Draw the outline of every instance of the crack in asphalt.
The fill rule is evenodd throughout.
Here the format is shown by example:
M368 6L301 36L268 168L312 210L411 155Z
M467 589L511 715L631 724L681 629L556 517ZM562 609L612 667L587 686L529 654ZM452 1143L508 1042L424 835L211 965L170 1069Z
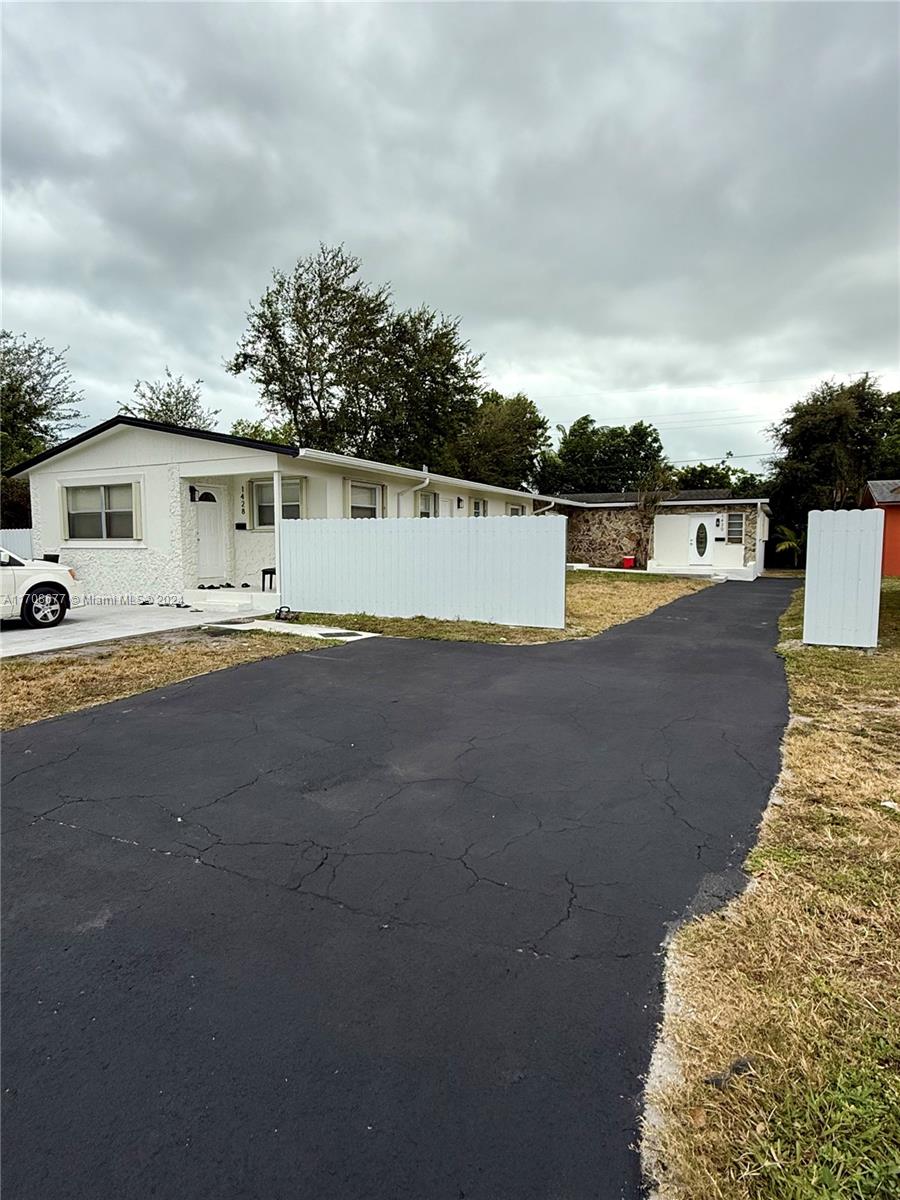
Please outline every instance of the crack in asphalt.
M346 828L338 844L323 844L311 839L280 839L229 840L209 825L196 820L195 814L207 811L275 774L286 771L305 760L301 757L260 772L225 792L179 812L162 803L155 793L128 793L103 799L108 806L119 800L147 800L174 822L202 830L208 840L203 846L185 837L172 838L185 852L151 845L138 839L105 833L86 824L53 819L53 814L72 805L100 803L96 798L61 794L59 802L38 814L24 813L32 822L49 821L60 827L86 831L115 843L142 848L165 857L184 858L255 884L274 885L305 896L336 903L347 912L380 920L390 920L412 928L445 929L440 925L405 920L396 911L409 901L413 887L422 879L427 867L408 884L406 893L387 911L354 907L332 892L344 864L359 858L417 856L437 862L458 863L471 878L465 888L438 899L437 904L446 904L482 884L530 896L550 897L554 894L543 888L523 888L483 872L473 864L470 857L479 840L471 841L462 853L453 857L426 849L401 847L390 850L347 850L351 836L379 815L385 805L406 791L438 782L456 782L513 804L515 810L535 823L530 829L511 835L502 845L478 856L479 864L504 856L514 845L543 834L556 835L582 830L598 831L618 822L591 823L564 817L565 824L548 825L535 811L523 809L519 798L483 786L479 776L424 776L398 784ZM290 885L203 857L212 851L255 847L279 847L301 851L301 858L311 850L319 850L318 858L304 871L292 870ZM663 777L652 773L652 760L639 763L643 778L674 818L693 832L709 837L708 832L689 820L662 788L666 788L684 804L686 799L670 779L672 746L667 732L674 724L696 721L696 713L673 717L656 731L666 743ZM591 912L617 923L616 936L622 917L580 902L578 887L616 887L627 881L603 879L578 884L567 867L563 875L567 889L565 912L526 944L533 952L540 953L541 943L570 920L576 911ZM520 722L504 733L487 736L475 734L452 760L454 765L478 748L476 742L495 740L523 727ZM760 770L722 730L720 739L760 777ZM306 885L325 868L330 874L323 891L313 891ZM52 763L41 763L11 778L68 761L81 747L77 747ZM697 858L701 860L708 843L697 843ZM505 943L485 942L504 950L519 949ZM253 718L254 735L259 737L259 721ZM452 808L460 800L456 796L444 809ZM568 957L588 958L584 953Z
M759 778L763 780L768 780L769 776L763 771L747 756L740 749L728 735L727 731L723 729L719 731L722 740L733 752L738 758L748 765Z
M557 929L570 920L577 900L577 889L570 877L568 871L566 871L564 877L568 886L569 892L566 903L566 908L562 917L546 929L535 941L535 948L552 933Z
M520 944L499 942L483 938L456 938L446 925L401 917L394 911L390 912L353 905L328 893L337 869L345 859L360 857L392 857L408 854L451 862L461 862L465 869L471 870L461 859L438 855L430 851L411 850L352 852L335 851L341 858L332 868L332 877L324 892L302 890L302 883L331 862L332 848L327 848L320 861L295 884L288 886L271 879L249 874L230 866L210 862L202 856L158 847L133 839L110 834L85 826L39 815L32 823L45 822L56 827L84 833L166 858L181 859L242 880L247 883L266 887L274 886L310 901L321 901L334 906L349 914L388 924L412 930L424 930L441 936L442 940L460 946L475 946L504 953L521 953L526 950L539 958L593 961L602 957L585 954L557 955L537 950L537 945L546 935L547 931L532 942ZM285 845L293 847L295 843L269 842L235 843L219 841L214 848L245 844L256 845ZM470 887L484 882L505 888L510 886L473 873L476 880ZM613 953L612 958L630 957ZM526 892L526 889L510 888L509 890ZM309 841L311 847L319 844Z
M21 778L38 770L44 769L61 765L71 759L81 748L79 744L69 752L61 757L47 762L43 762L31 766L3 780L3 788L7 787ZM26 750L25 753L30 753L30 750Z

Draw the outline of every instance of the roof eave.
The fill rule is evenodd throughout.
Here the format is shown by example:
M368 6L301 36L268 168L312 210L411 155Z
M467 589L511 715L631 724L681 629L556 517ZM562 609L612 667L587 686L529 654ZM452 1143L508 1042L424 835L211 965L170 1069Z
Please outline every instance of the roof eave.
M25 474L52 458L65 453L90 440L111 431L117 427L129 427L167 433L293 457L297 456L298 451L296 447L282 444L265 442L212 431L193 429L121 415L117 415L80 433L16 466L6 474L10 477Z
M362 471L372 471L420 482L426 479L462 488L477 489L524 499L538 500L548 503L558 503L558 498L516 489L512 489L457 477L452 477L425 470L403 467L302 446L298 451L298 457L308 459L312 461L343 468L354 467Z
M714 500L669 500L660 502L660 506L702 506L710 508L733 505L769 504L769 498L731 498ZM625 501L593 503L571 500L564 497L556 497L554 502L568 506L588 509L633 508L639 506L637 501Z

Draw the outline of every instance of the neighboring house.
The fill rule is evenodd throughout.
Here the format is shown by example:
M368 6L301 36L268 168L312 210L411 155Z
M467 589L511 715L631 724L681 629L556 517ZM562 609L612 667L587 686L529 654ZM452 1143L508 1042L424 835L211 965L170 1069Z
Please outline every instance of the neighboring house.
M262 589L262 572L277 567L279 523L304 518L464 517L532 515L537 497L526 493L330 453L117 416L20 465L12 474L28 476L31 490L34 554L56 553L77 571L87 593L112 598L139 594L200 599L191 589L229 583L235 588Z
M732 579L754 580L763 569L764 544L768 534L770 512L767 499L734 499L726 489L669 492L652 514L640 509L638 493L573 494L557 498L555 510L568 516L567 560L596 567L619 567L626 556L636 556L645 537L648 545L648 570L664 573L722 575Z
M863 501L863 508L880 507L884 513L884 523L882 569L882 575L886 577L900 577L900 480L868 481Z

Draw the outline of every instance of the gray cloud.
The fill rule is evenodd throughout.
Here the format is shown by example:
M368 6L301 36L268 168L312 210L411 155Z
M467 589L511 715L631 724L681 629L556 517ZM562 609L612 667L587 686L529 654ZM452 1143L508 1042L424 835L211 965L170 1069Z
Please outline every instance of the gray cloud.
M820 376L871 367L898 384L898 36L900 9L884 4L779 5L424 5L373 6L130 4L4 6L4 324L67 345L92 418L109 416L139 376L157 376L164 365L204 380L225 421L253 410L253 391L221 369L243 326L244 313L275 265L285 267L323 241L345 240L373 279L392 279L398 301L457 312L493 383L530 391L555 423L589 411L605 422L655 415L673 458L755 452L765 444L760 429Z

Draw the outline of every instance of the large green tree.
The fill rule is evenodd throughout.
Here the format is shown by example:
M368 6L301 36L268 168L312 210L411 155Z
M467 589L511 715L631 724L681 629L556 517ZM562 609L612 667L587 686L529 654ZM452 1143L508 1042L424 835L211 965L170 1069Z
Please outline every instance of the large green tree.
M81 417L78 406L83 394L76 386L65 359L65 351L56 351L42 339L3 330L0 334L0 469L4 475L17 464L60 442L66 433Z
M30 490L26 479L7 477L7 472L20 463L59 443L68 431L81 417L77 407L83 395L74 382L65 359L65 351L56 351L42 339L2 330L0 334L0 477L0 524L7 528L25 528L31 525Z
M567 429L560 427L560 443L557 451L543 454L536 475L537 488L544 493L567 492L571 493L616 492L637 489L641 481L666 464L660 437L654 426L642 421L626 426L598 426L592 417L585 415L578 419Z
M779 522L799 530L804 530L809 510L852 508L861 504L867 479L900 477L900 393L884 393L875 378L867 374L849 383L826 380L795 404L772 430L777 449L773 464L772 504Z
M458 320L441 315L424 305L409 311L395 311L388 285L371 285L360 277L361 261L342 248L321 246L316 254L300 259L290 274L274 271L272 282L248 314L248 326L228 367L233 374L247 373L260 389L261 402L272 425L290 424L294 441L307 446L451 472L458 469L458 443L475 416L481 385L479 356L474 355L461 335Z
M230 433L235 436L278 444L290 445L296 440L292 422L286 421L276 424L262 420L252 420L243 418L235 421L232 425Z
M534 478L539 457L548 445L549 423L529 398L521 392L508 397L495 390L489 389L483 393L472 423L463 435L459 446L460 470L464 477L502 487L519 488L531 484Z
M730 452L723 460L714 464L698 463L681 467L674 474L675 485L679 490L702 489L729 489L735 498L759 498L768 496L771 485L770 479L763 475L751 472L730 463Z
M725 461L713 464L701 463L691 464L680 468L674 473L678 488L683 490L700 489L723 489L731 487L732 471Z
M166 364L163 378L153 381L137 380L133 389L134 399L131 403L122 403L119 410L121 414L187 428L210 430L215 427L220 409L204 409L201 393L202 379L189 383L180 375L174 377Z
M299 260L289 274L275 269L269 286L247 314L247 327L227 368L233 375L247 374L259 388L262 405L273 424L291 423L297 443L328 451L355 452L368 435L379 400L383 347L391 316L389 289L385 285L374 287L358 277L361 261L342 248L321 245L317 253Z
M461 335L458 320L438 314L424 305L417 309L394 314L383 338L377 404L370 408L370 420L356 442L355 450L363 456L416 468L426 465L436 472L456 474L460 471L459 442L476 418L480 388L480 357L473 354Z

